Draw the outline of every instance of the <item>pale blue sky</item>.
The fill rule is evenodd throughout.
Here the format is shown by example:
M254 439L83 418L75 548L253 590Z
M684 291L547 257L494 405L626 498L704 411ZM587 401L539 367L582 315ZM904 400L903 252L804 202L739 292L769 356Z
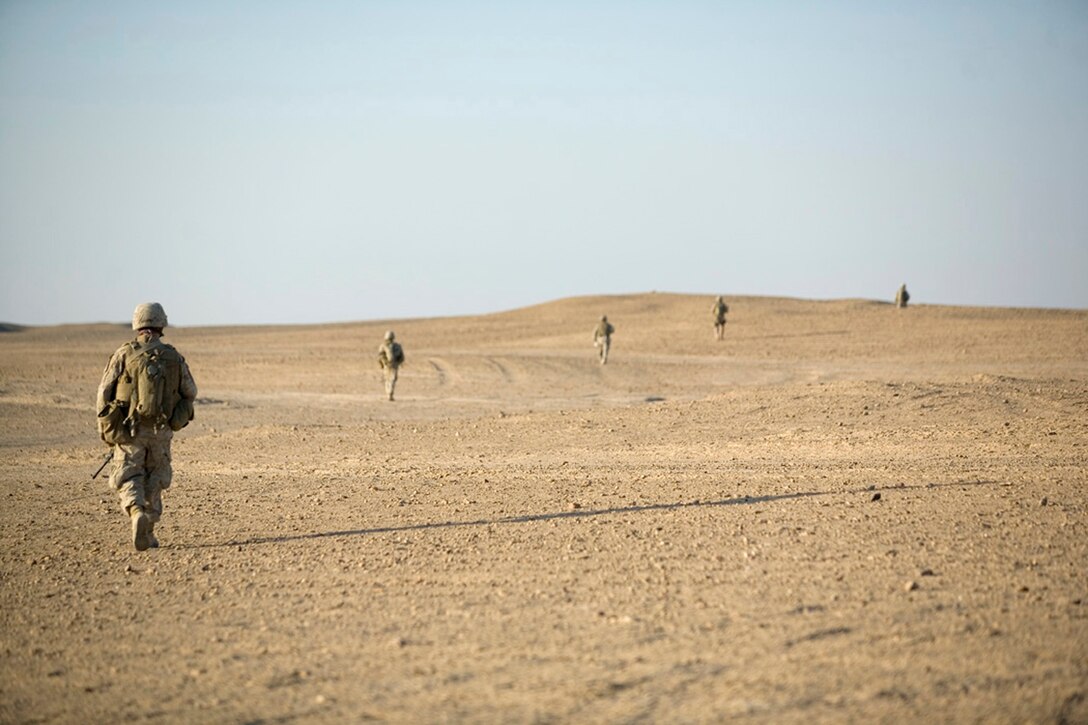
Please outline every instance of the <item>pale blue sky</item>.
M1088 5L1084 2L197 2L0 0L0 320L28 324L126 320L137 301L160 300L176 325L318 322L490 312L574 295L648 291L890 299L903 281L919 303L1086 308L1088 300Z

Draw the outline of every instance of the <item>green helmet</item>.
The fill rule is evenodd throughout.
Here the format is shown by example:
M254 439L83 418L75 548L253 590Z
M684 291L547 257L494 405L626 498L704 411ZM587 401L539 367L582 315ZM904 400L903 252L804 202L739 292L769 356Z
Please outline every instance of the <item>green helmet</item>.
M132 330L138 330L144 328L165 328L167 325L167 316L164 309L160 303L156 302L149 303L140 303L135 309L132 320Z

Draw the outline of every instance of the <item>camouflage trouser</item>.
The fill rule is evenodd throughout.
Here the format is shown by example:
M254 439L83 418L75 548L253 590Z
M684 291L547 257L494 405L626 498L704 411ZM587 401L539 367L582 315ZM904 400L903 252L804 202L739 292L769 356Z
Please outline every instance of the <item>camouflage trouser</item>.
M135 438L131 443L113 446L113 467L109 480L111 484L119 493L121 508L127 514L131 514L131 507L138 506L146 513L152 523L157 522L162 514L162 491L170 486L172 475L170 452L172 432L168 429L155 436L143 436Z
M600 362L603 366L607 361L610 347L610 337L605 336L598 339L598 350Z
M398 367L392 365L383 366L383 371L385 386L385 391L388 397L392 399L396 382L398 378Z
M725 326L726 322L725 317L715 320L715 332L716 336L719 340L723 339Z

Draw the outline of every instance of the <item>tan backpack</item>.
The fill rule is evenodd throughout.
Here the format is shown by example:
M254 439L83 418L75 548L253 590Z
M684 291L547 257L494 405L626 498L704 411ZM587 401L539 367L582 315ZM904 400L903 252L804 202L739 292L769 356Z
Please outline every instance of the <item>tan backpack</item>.
M384 368L385 367L397 368L404 363L405 358L402 346L398 342L385 342L380 349L379 354L379 365Z
M112 432L112 441L103 436L107 443L127 442L137 430L149 425L154 431L166 426L176 431L186 426L193 418L193 403L180 395L180 387L183 358L172 346L157 340L145 343L138 341L130 342L124 356L124 371L118 381L111 409L128 411L120 429Z

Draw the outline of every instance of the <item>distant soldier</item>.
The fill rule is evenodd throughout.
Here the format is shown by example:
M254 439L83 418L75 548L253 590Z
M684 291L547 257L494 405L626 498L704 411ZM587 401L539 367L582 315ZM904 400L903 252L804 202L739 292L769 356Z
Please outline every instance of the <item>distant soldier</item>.
M135 340L124 345L113 354L104 371L97 395L98 426L103 440L113 448L110 483L119 493L121 507L130 519L133 544L139 552L160 546L153 530L163 514L162 491L170 486L172 478L170 446L174 432L186 426L192 419L197 388L185 359L172 346L160 341L168 319L160 303L145 303L136 306L131 326L137 333Z
M905 283L904 282L897 291L895 298L895 304L897 308L906 308L911 295L907 291Z
M594 331L593 342L594 346L598 348L598 352L601 366L606 364L610 348L611 335L615 332L615 328L609 323L606 315L602 315L599 322Z
M394 390L398 377L398 369L404 362L405 358L402 346L395 341L394 331L387 331L383 342L378 351L378 362L383 371L386 391L389 401L394 401Z
M716 339L719 341L723 340L726 321L726 314L729 308L722 298L719 294L712 308L712 314L714 318L714 324Z

